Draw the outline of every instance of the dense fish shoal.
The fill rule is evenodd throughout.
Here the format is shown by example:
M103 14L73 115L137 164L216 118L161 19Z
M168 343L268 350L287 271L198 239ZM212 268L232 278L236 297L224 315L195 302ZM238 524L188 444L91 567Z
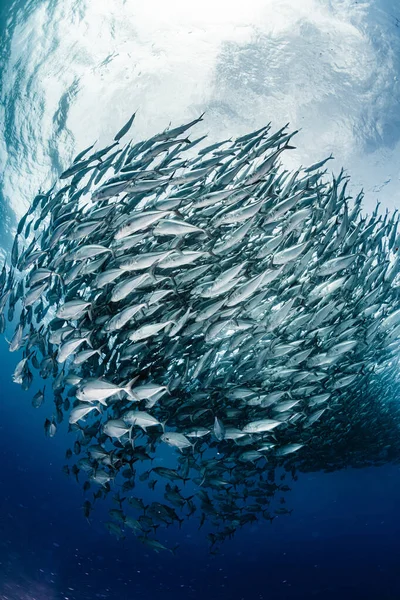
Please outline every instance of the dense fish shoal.
M66 454L65 472L75 477L85 490L84 517L90 518L95 502L112 494L115 505L105 526L119 539L131 533L156 551L168 549L156 539L160 529L196 517L206 526L212 550L246 524L290 513L284 496L299 471L328 470L397 461L400 455L399 429L400 415L396 400L400 323L398 215L363 214L361 193L354 199L348 195L346 174L328 177L325 160L292 173L282 168L279 157L292 148L293 134L286 127L271 133L271 124L239 138L205 146L205 138L190 138L192 129L204 116L141 141L121 142L134 125L134 114L105 149L84 149L47 192L39 192L18 225L9 263L0 274L0 329L4 333L7 320L15 326L9 346L21 355L12 378L29 391L35 376L53 381L51 394L40 386L31 403L40 409L47 393L55 403L43 426L51 438L65 417L75 440Z

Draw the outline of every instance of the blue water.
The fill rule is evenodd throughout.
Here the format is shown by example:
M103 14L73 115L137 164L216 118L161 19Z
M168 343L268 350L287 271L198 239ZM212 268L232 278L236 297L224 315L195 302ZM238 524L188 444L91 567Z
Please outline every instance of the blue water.
M84 499L80 486L62 473L65 449L72 443L64 425L53 439L44 437L43 422L52 410L50 398L38 411L31 408L31 399L41 383L36 381L29 392L24 392L10 380L18 357L9 353L5 339L0 340L0 600L79 600L102 598L110 600L152 599L169 600L275 600L343 599L384 600L400 598L399 540L400 468L396 465L323 474L301 474L286 497L287 506L294 509L291 515L276 518L273 523L261 523L244 528L214 556L209 554L205 535L197 530L198 521L185 523L180 531L168 531L164 541L169 547L179 544L176 556L148 551L131 536L118 543L102 526L107 519L106 506L97 505L89 524L84 518L81 508ZM80 140L76 139L77 123L72 135L67 117L78 102L82 81L71 87L67 77L58 92L57 117L51 116L32 85L24 103L26 113L21 114L21 95L17 85L15 96L8 94L7 118L1 132L14 172L9 181L15 182L15 157L27 162L35 144L43 143L43 156L50 155L52 161L40 166L42 180L50 179L79 143L107 133L106 114L101 115L105 131L96 131L90 121L82 123ZM0 25L2 69L6 70L11 54L11 38L16 22L6 20L10 7L22 25L40 3L11 3L3 0L0 10ZM9 198L10 183L0 176L0 249L7 253L20 202L30 200ZM87 57L82 78L93 76L95 82L104 76L105 71L95 69ZM25 146L15 133L24 131L24 119L29 123L32 146ZM54 127L45 145L38 130L50 118ZM56 13L59 3L43 3L48 24ZM13 66L16 81L24 76L23 61ZM21 44L27 43L29 30L20 26ZM197 107L201 102L202 93L189 100ZM55 32L49 27L41 33L48 39ZM80 2L72 3L78 22ZM26 181L25 174L17 193L22 195ZM67 73L72 66L67 61L62 66ZM35 171L31 169L31 177L37 181ZM55 48L61 42L54 38ZM40 105L42 112L34 113Z
M400 597L400 573L398 567L398 542L400 531L398 512L400 497L399 467L391 466L326 474L301 475L286 498L293 510L292 516L277 517L272 525L264 522L240 531L232 541L225 543L219 555L209 556L204 536L197 532L197 520L184 525L181 531L171 532L165 541L171 545L180 543L176 556L149 552L131 536L121 542L114 540L103 527L104 507L98 505L89 526L80 509L84 499L81 489L61 472L65 449L71 441L64 430L50 440L44 437L42 429L46 409L33 410L29 404L34 391L25 394L8 381L15 361L2 340L1 347L3 381L1 388L0 421L1 492L0 531L0 598L28 600L106 598L112 600L148 599L179 600L206 598L210 600L227 599L317 599L332 600L338 598L395 599Z

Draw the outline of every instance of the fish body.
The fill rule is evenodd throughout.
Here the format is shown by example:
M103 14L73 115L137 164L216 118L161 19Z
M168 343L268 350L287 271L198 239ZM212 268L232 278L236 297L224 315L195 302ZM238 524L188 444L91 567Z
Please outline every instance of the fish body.
M192 443L191 443L186 436L178 432L167 432L162 435L160 439L167 444L180 450L185 449L183 448L193 447Z
M94 410L98 410L99 411L98 407L92 405L82 404L84 405L79 405L73 409L70 413L69 418L69 423L72 424L76 423L80 420L86 417L90 412Z
M276 427L282 424L281 421L270 419L263 419L255 421L249 423L242 428L242 433L261 433L273 430Z
M128 424L140 427L145 431L150 427L158 426L165 427L158 420L146 412L137 410L131 410L123 414L123 420Z
M98 401L104 404L106 399L120 392L125 392L129 396L134 398L131 391L131 387L136 379L135 377L131 382L125 385L119 386L103 379L91 379L80 384L76 394L78 399L85 402L91 402Z

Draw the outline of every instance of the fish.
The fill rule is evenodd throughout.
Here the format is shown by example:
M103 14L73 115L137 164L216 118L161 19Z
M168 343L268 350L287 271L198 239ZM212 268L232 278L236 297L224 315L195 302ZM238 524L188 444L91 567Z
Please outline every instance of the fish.
M261 419L259 420L250 422L243 427L242 430L243 433L260 433L270 431L274 429L278 426L283 422L272 419Z
M303 444L288 444L283 446L282 446L275 451L275 455L278 456L283 456L291 454L295 452L298 452L303 446Z
M108 472L103 469L96 469L92 475L90 477L90 481L91 481L105 487L112 478Z
M127 427L125 423L122 419L109 419L103 426L103 430L105 434L111 437L119 439L126 434L132 432L132 427Z
M56 312L56 316L60 319L69 320L74 320L78 319L89 310L91 303L77 299L75 300L71 300L66 302L59 307Z
M91 331L86 336L70 339L63 343L59 348L57 356L57 360L60 364L65 363L66 360L79 349L81 345L85 342L90 345L90 341Z
M0 332L11 330L9 350L20 353L13 375L14 382L29 390L35 375L50 382L52 395L41 386L32 399L32 407L50 410L44 424L45 435L54 438L65 416L73 439L67 452L65 474L72 474L85 493L83 517L95 519L96 505L117 485L106 528L121 541L129 530L139 542L158 551L169 549L156 538L167 528L197 517L200 529L206 524L212 553L243 525L290 514L283 497L291 489L279 479L306 472L383 464L400 456L400 412L394 399L399 380L398 352L400 344L400 260L398 254L398 215L365 214L361 193L350 201L344 172L329 176L323 168L329 158L293 172L282 168L280 158L293 147L289 124L274 132L271 123L239 137L205 145L203 136L192 139L191 130L201 123L205 115L119 147L138 116L135 112L107 146L93 151L94 144L79 152L51 189L37 194L19 223L9 257L0 272ZM159 495L154 503L148 499L153 490Z
M124 422L130 425L135 425L146 431L148 427L161 426L164 430L164 424L160 422L151 415L144 411L134 410L130 410L123 414L123 418Z
M44 385L43 390L39 390L34 396L32 400L32 406L35 408L40 408L42 405L44 401L45 395L45 387Z
M72 409L69 415L69 422L70 424L74 424L85 417L86 416L93 410L97 410L101 412L99 408L96 406L84 404L80 405L79 405Z
M193 445L186 436L178 432L167 432L162 434L160 440L173 447L175 447L181 450L185 448L193 447Z
M130 118L125 124L117 133L114 138L114 141L118 142L119 140L127 134L131 127L136 116L136 112L134 112L132 116Z
M140 304L126 307L110 318L105 324L104 329L109 332L118 330L123 328L134 316L137 313L147 306L145 302Z
M46 435L51 438L55 436L57 429L56 423L54 421L54 417L50 418L52 419L46 419L44 426L45 432Z
M144 536L141 536L138 538L141 543L151 548L156 552L163 551L168 551L174 554L174 550L166 547L155 539L151 539Z
M136 380L136 376L130 382L123 386L119 386L109 381L102 379L90 379L80 383L75 396L80 400L86 402L91 402L98 401L105 404L105 400L114 395L120 392L124 392L133 399L134 397L131 389Z
M21 359L21 360L17 365L14 371L13 376L13 382L15 383L22 384L25 371L26 371L29 359L29 356L24 357L26 358Z
M215 416L214 427L214 434L215 436L218 441L222 441L225 437L225 428L221 420L216 417Z

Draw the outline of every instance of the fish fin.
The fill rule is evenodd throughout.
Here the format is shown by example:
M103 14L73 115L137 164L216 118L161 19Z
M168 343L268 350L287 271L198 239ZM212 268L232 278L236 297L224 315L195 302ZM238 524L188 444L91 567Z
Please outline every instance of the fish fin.
M171 553L175 556L176 555L176 551L179 547L179 544L175 545L171 550L170 548ZM182 520L184 519L180 520L180 521L184 521Z
M154 281L156 281L155 273L155 269L156 269L157 262L155 262L150 268L148 272L150 278Z

